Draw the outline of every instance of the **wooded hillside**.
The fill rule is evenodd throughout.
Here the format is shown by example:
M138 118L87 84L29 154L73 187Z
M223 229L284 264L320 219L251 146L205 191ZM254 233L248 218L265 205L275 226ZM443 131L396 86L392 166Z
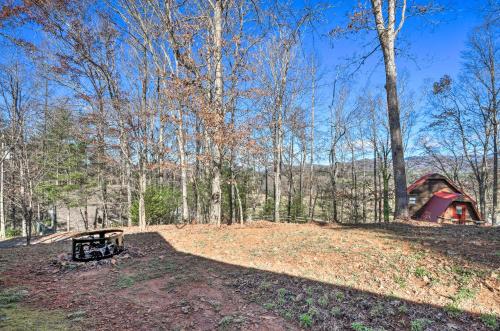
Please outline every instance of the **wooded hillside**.
M27 235L41 229L77 229L137 224L142 228L149 224L180 222L229 224L264 218L280 221L317 219L347 223L383 222L407 217L406 185L426 171L439 172L449 177L478 200L481 212L489 222L496 222L498 153L497 113L498 103L498 6L493 2L481 5L481 23L468 34L459 75L444 75L436 83L426 82L423 91L413 91L410 74L397 74L396 60L399 35L405 33L406 24L441 15L448 8L408 1L372 1L348 8L350 14L329 22L325 16L333 9L326 2L303 7L281 2L227 1L220 0L192 2L123 0L106 2L88 0L75 2L45 1L9 1L1 8L0 25L4 54L0 67L0 122L1 145L0 236ZM371 39L356 56L331 69L307 42L327 20L329 42L344 42L354 35L361 40ZM384 64L380 85L358 86L369 57ZM414 168L414 159L425 161Z

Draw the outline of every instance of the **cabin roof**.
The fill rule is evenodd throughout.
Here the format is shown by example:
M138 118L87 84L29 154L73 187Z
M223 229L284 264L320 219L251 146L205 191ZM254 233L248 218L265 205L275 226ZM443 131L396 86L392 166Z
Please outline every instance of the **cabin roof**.
M449 179L447 177L437 173L429 173L419 178L409 186L408 185L407 192L409 193L425 183L428 179L434 179L443 180L447 182L450 186L458 192L465 195L469 198L464 192Z
M425 205L422 213L422 217L426 220L432 221L436 221L439 216L445 211L454 200L462 195L459 193L452 193L441 191L437 191L432 197Z

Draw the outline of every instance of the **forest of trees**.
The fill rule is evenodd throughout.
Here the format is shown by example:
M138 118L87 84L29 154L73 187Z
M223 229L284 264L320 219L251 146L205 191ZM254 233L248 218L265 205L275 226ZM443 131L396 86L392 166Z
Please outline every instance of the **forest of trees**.
M439 172L449 177L476 198L481 212L490 221L495 222L498 202L498 115L499 5L493 0L483 9L482 23L469 33L459 74L428 83L419 94L407 87L412 76L397 72L398 36L404 34L406 21L419 20L447 9L422 1L371 0L354 5L343 21L325 23L325 11L332 10L330 2L301 6L283 1L213 0L188 1L166 0L67 1L61 0L39 0L31 1L9 1L0 8L0 40L4 51L0 63L0 236L29 235L44 228L67 230L101 227L186 222L222 224L240 223L257 219L270 219L277 222L316 219L346 223L381 222L407 217L406 184L426 172ZM329 36L318 36L335 41L357 34L368 34L371 41L350 63L334 68L326 68L303 40L320 24L329 26ZM382 87L356 88L357 72L368 57L378 57L385 74Z

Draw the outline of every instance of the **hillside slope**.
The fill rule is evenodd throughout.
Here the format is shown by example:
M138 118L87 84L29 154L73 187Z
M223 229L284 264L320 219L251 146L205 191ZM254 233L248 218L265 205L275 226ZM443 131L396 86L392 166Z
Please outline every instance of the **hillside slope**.
M69 241L0 250L0 288L4 289L0 298L0 327L25 326L44 315L47 325L68 328L124 329L128 330L177 329L211 330L216 329L273 330L306 328L336 330L490 330L498 328L500 309L500 229L459 226L432 227L398 223L381 226L347 226L304 224L279 224L256 222L249 225L217 228L205 225L151 227L144 233L135 228L126 229L125 243L129 250L114 259L84 264L69 261L66 254L70 249ZM8 305L2 306L2 298L16 298Z

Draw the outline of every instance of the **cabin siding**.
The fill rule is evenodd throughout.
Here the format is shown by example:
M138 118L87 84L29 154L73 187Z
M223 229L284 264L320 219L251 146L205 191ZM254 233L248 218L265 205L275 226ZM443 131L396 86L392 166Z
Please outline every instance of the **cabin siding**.
M476 214L473 207L471 202L467 201L454 201L447 209L443 214L442 217L446 219L451 219L455 218L455 208L457 204L465 204L466 206L466 220L479 221L479 219Z

